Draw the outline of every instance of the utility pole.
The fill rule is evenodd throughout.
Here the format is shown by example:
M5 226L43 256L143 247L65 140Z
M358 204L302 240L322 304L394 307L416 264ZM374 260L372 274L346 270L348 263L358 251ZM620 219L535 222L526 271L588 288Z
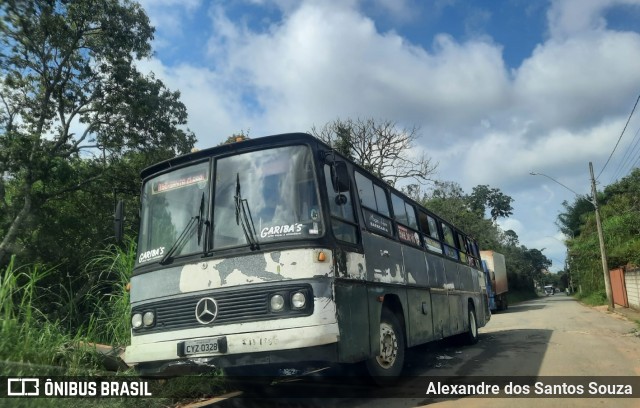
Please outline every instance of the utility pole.
M597 203L597 194L592 162L589 162L589 166L591 178L592 194L592 203L595 208L595 212L600 248L602 264L606 294L608 302L608 307L609 311L613 311L614 307L609 273L605 248L604 239L598 204Z

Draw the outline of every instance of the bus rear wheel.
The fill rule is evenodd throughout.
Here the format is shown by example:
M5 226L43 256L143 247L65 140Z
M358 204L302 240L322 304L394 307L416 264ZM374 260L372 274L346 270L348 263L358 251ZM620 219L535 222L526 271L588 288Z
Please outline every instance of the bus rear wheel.
M465 343L471 345L476 344L479 338L477 320L476 313L473 305L469 304L468 311L468 330L465 336Z
M380 321L380 349L379 354L367 360L366 365L368 371L374 382L381 384L387 383L391 379L398 377L401 373L404 365L405 347L405 340L401 326L396 315L387 308L383 308Z

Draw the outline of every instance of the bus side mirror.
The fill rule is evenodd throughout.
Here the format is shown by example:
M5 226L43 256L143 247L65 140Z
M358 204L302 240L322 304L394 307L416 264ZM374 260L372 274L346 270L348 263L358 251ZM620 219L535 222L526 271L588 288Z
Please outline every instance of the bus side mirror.
M346 163L341 161L337 161L332 164L331 169L331 174L332 182L334 190L340 193L349 191L350 187L350 183L349 176L347 168Z
M123 242L124 228L124 202L120 199L116 205L114 216L114 230L116 242L119 244Z

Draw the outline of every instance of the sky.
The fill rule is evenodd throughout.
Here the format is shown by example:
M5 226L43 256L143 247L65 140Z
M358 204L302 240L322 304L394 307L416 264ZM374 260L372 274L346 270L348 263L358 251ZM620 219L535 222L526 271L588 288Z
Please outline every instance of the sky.
M189 113L188 126L196 135L198 149L216 145L240 130L253 137L310 130L340 118L369 118L395 121L401 128L419 127L419 137L414 152L423 152L439 164L435 178L458 183L469 194L476 185L489 185L514 198L512 216L499 222L504 230L513 229L524 246L540 249L553 262L552 271L563 270L566 250L556 222L564 200L573 202L577 194L590 194L589 162L593 163L599 191L640 165L640 112L631 113L640 92L640 0L234 0L142 0L142 4L156 29L154 43L155 57L138 63L142 72L152 72L173 90L179 90Z

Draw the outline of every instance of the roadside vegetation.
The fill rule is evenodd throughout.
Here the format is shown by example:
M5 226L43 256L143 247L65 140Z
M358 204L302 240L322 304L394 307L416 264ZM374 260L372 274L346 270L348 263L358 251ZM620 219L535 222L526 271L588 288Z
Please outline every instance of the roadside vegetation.
M154 75L140 72L135 61L151 57L154 29L141 6L130 0L81 0L73 1L5 0L0 5L0 186L0 375L104 375L103 356L96 351L95 342L120 347L129 343L129 302L127 288L135 256L135 233L138 222L140 171L151 164L190 151L196 142L195 135L186 128L187 113L179 92L170 90ZM113 239L113 209L117 199L126 202L126 234L133 238L120 248ZM124 405L167 405L172 400L131 400ZM121 406L117 399L100 400L101 406ZM65 407L83 403L78 400L64 402ZM27 403L21 399L11 401L12 406ZM37 406L45 405L47 400L37 399ZM174 381L162 389L173 390ZM134 375L125 371L117 375Z
M126 346L130 337L129 314L129 300L126 285L129 281L135 254L135 245L131 239L124 248L113 245L89 258L86 268L101 270L98 282L80 297L61 286L50 286L45 283L57 270L39 265L15 266L13 257L2 274L0 290L0 371L2 375L15 377L28 376L47 377L74 376L89 380L93 377L112 376L135 378L136 372L124 369L117 372L106 372L103 355L96 350L95 344ZM162 407L173 405L178 401L190 400L219 393L225 389L226 385L220 371L205 376L176 378L167 380L149 380L151 389L161 398L114 398L100 399L97 405L103 407L133 407L137 406ZM81 407L96 406L96 400L84 399L37 398L37 400L11 399L12 406L56 406ZM65 315L56 312L54 321L45 311L53 309L66 311ZM80 306L90 313L78 313L76 306Z
M579 292L575 294L575 298L585 304L591 306L597 306L606 304L607 302L606 292L603 289L602 291L590 292L591 293L583 292L581 293Z
M601 305L607 303L594 210L590 197L581 196L575 199L573 203L563 202L565 211L558 216L558 224L562 232L567 236L568 255L568 270L562 275L566 286L571 281L577 298L590 305ZM602 224L609 269L640 265L640 169L636 168L627 176L607 186L599 193L597 198L601 213Z

